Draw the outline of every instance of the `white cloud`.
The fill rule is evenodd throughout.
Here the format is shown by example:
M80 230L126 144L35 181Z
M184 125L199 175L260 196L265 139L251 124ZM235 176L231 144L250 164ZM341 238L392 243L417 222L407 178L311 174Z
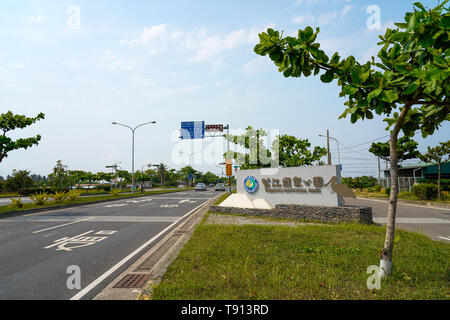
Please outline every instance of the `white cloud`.
M140 45L147 49L150 54L156 54L169 51L180 53L190 53L190 61L199 62L207 61L212 62L219 56L240 46L245 45L256 44L259 39L257 34L275 24L269 24L266 28L256 27L248 29L242 29L234 30L224 34L213 34L204 29L198 30L182 30L171 27L167 24L162 24L150 27L146 27L142 33L138 38L125 39L120 42L129 46Z
M323 13L316 17L308 13L302 15L296 16L290 21L294 24L307 24L316 22L320 25L326 25L339 18L340 19L345 17L352 9L352 5L346 4L342 9Z
M136 62L135 60L127 61L121 58L121 56L117 54L113 54L110 50L106 50L105 53L106 58L107 62L109 68L115 70L129 71L135 69Z
M30 22L37 23L42 22L44 18L43 16L33 16L30 18Z
M146 86L154 86L154 82L153 80L149 78L145 78L135 75L131 77L131 80L135 83L139 85Z
M314 23L316 19L315 18L314 16L310 14L305 14L307 15L301 15L297 16L292 19L292 23L295 24L311 23Z

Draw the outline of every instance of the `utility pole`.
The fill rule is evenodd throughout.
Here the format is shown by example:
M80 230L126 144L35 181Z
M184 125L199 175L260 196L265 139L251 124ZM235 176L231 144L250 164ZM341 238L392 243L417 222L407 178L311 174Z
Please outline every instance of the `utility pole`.
M381 170L380 157L377 157L378 161L378 185L382 186L381 185Z
M331 158L330 147L329 138L330 140L329 134L329 130L327 130L327 144L328 160L328 165L331 165L332 163Z

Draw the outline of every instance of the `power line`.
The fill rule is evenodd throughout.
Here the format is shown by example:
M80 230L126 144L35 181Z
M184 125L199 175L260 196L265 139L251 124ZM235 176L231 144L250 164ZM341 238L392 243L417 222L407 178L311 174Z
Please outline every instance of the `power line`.
M386 135L386 136L381 137L367 142L356 145L349 147L344 145L345 147L341 149L343 150L348 149L352 149L356 147L357 147L370 143L383 139L387 137L390 137L390 135Z

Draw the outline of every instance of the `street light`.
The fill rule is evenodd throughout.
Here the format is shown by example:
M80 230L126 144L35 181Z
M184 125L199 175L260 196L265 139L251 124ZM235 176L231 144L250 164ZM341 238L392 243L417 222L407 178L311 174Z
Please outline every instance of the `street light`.
M113 125L119 125L128 128L132 131L132 193L134 194L135 181L134 180L134 137L136 129L142 126L150 124L154 124L157 122L155 121L151 121L153 122L149 122L141 124L133 128L127 125L115 122L112 122Z
M338 140L330 136L328 136L328 138L335 140L337 144L338 154L338 158L339 164L341 164L340 155L339 147L339 143ZM319 135L319 137L323 137L327 138L327 136L323 135Z

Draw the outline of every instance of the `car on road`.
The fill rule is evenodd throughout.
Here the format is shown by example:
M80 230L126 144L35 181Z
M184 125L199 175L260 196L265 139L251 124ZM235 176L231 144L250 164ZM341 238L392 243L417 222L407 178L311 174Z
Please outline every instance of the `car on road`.
M212 183L207 186L209 187L214 187L215 185L216 184Z
M186 187L182 184L177 187L179 188L184 188Z
M207 187L206 184L202 183L198 183L197 185L196 183L195 190L196 191L207 191Z
M215 191L225 191L225 185L222 183L218 183L215 187Z

